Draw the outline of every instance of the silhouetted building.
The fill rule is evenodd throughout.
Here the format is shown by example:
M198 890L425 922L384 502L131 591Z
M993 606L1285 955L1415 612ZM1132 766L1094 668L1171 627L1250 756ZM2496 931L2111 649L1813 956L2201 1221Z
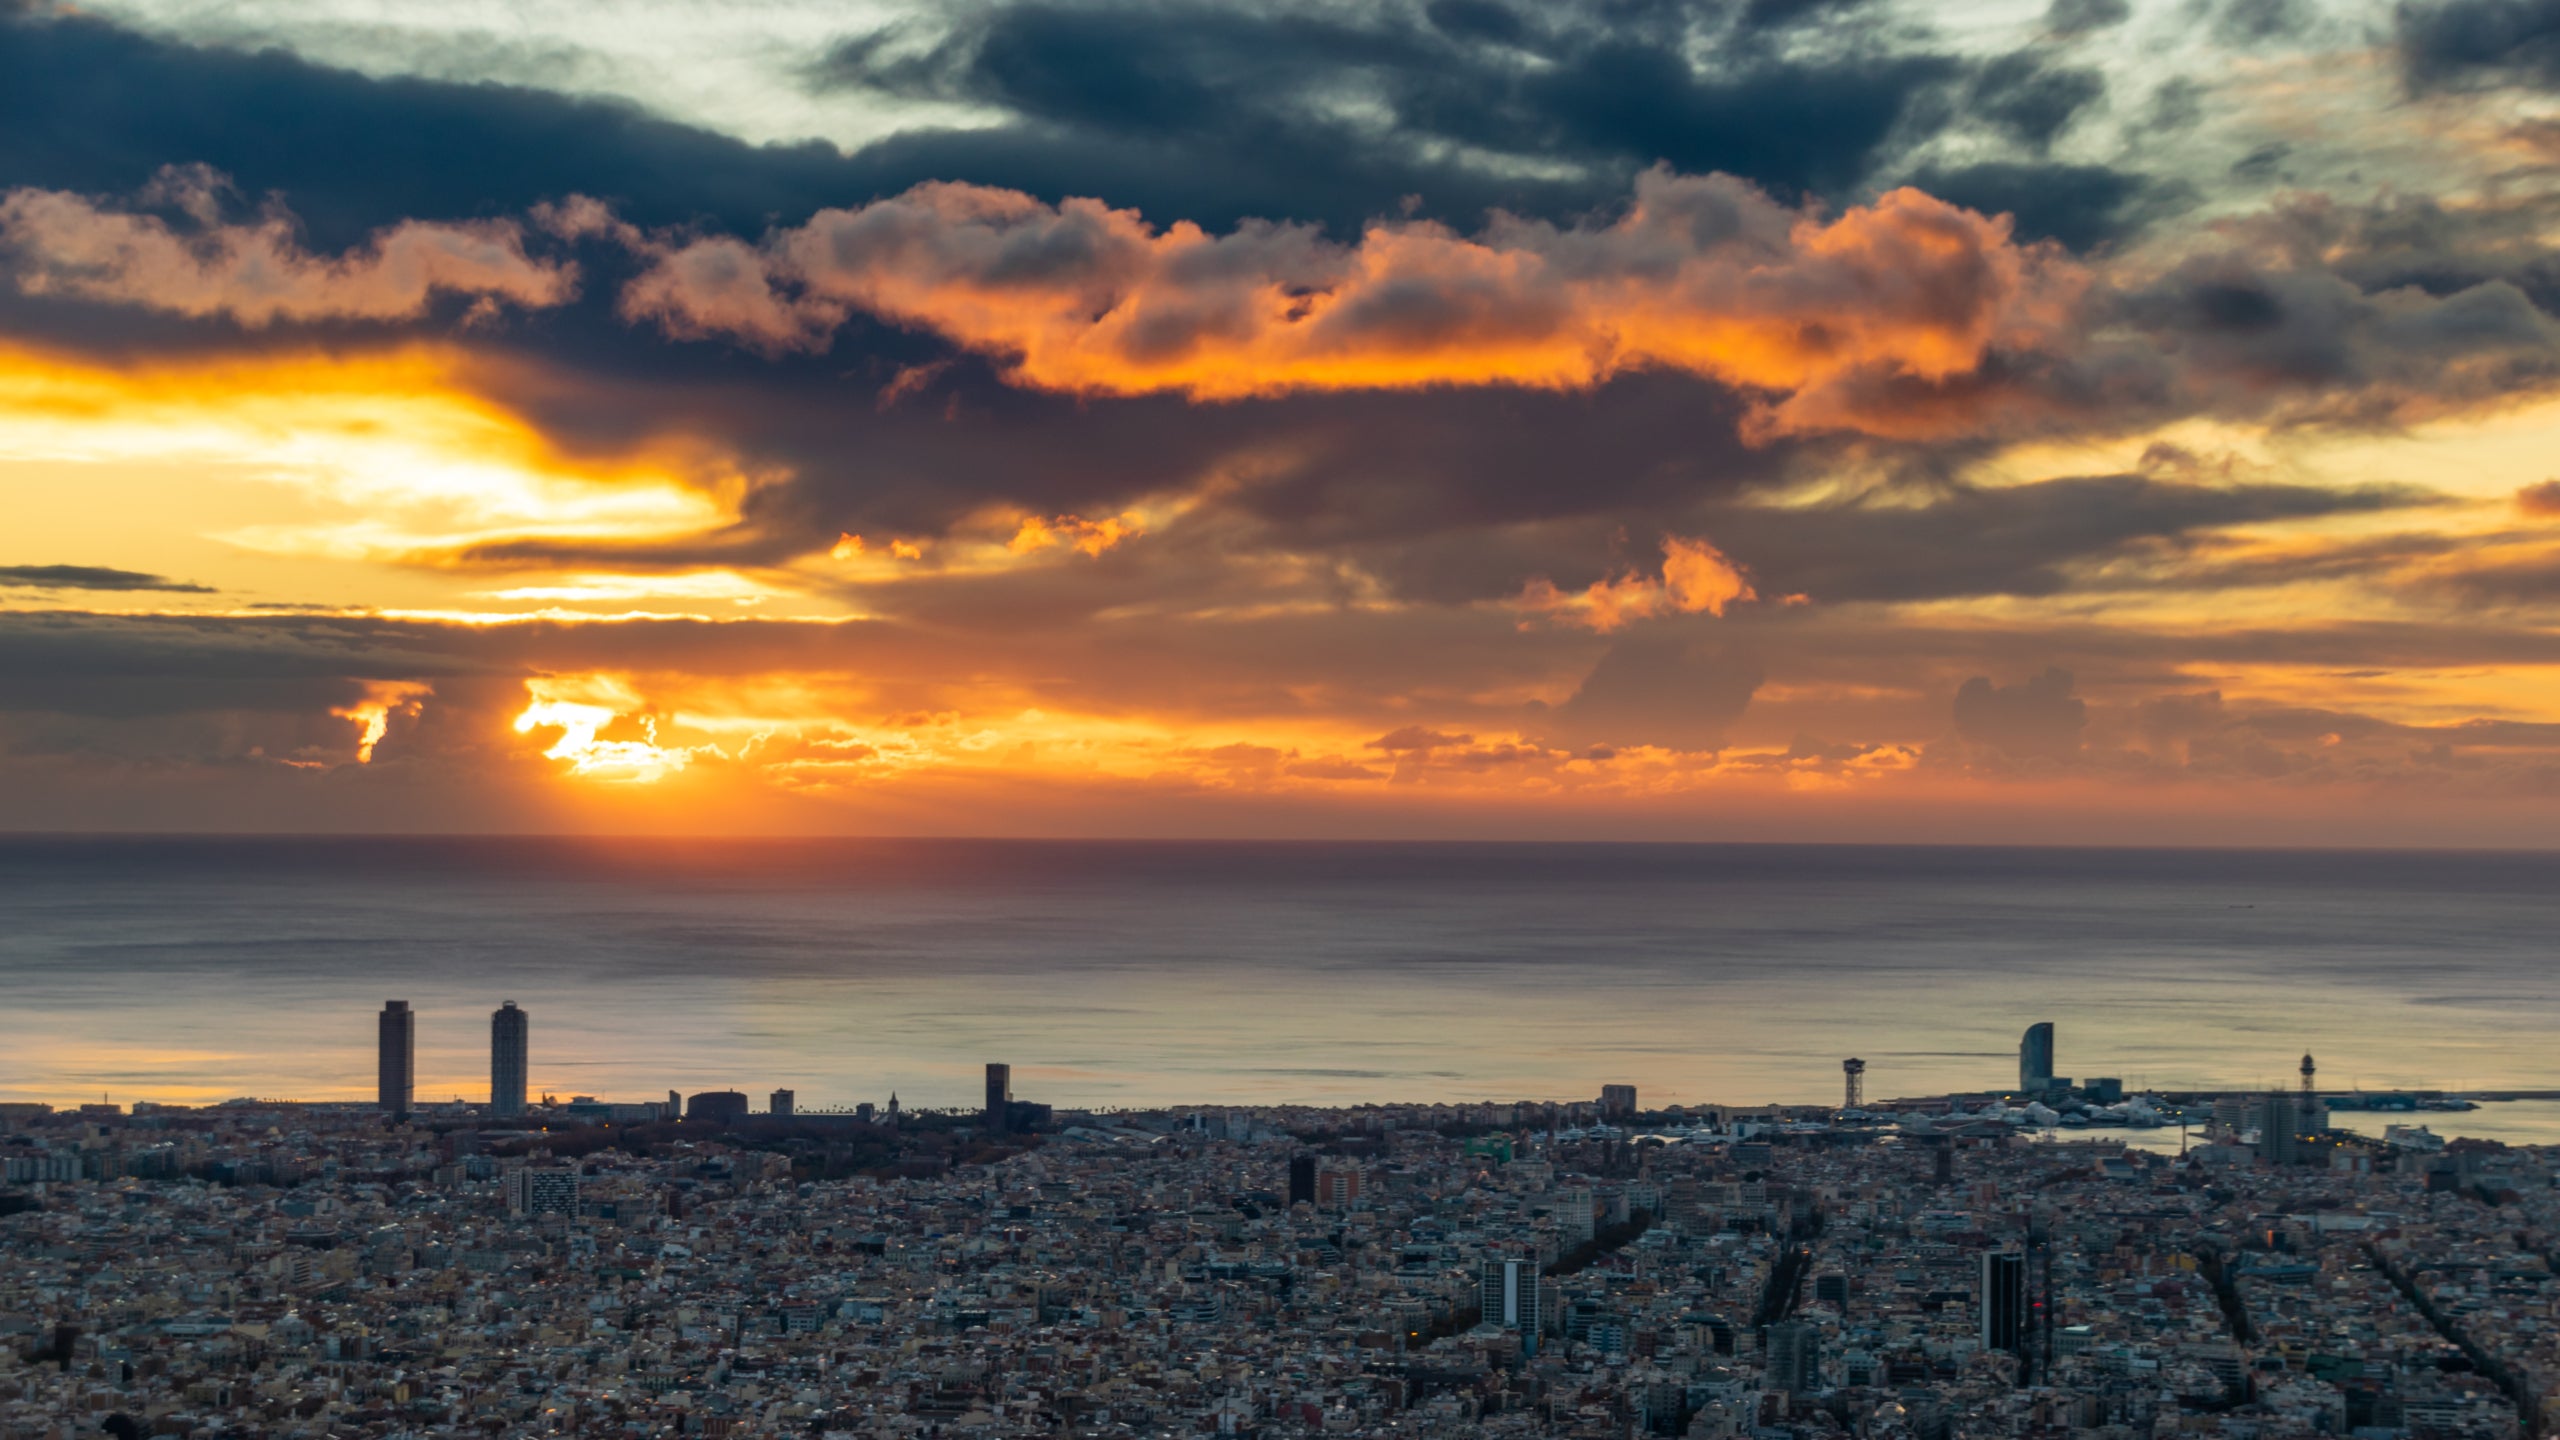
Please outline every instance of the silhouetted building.
M2025 1031L2020 1046L2020 1087L2022 1091L2037 1092L2050 1088L2055 1074L2054 1025L2050 1022L2036 1022Z
M1312 1153L1292 1156L1289 1166L1288 1203L1293 1206L1300 1203L1314 1204L1316 1196L1317 1159Z
M1010 1127L1012 1101L1009 1064L991 1062L985 1066L985 1089L984 1122L987 1128L1001 1133Z
M796 1110L796 1094L794 1090L785 1088L778 1088L771 1092L769 1100L769 1111L773 1117L792 1117Z
M731 1091L696 1092L687 1102L685 1118L690 1121L730 1123L744 1120L749 1115L749 1100L743 1092Z
M1955 1147L1952 1138L1945 1138L1938 1141L1934 1147L1933 1168L1933 1184L1943 1187L1954 1183L1954 1165Z
M512 1001L507 1001L492 1015L491 1090L490 1111L493 1116L520 1116L526 1112L529 1059L529 1017Z
M378 1027L378 1102L381 1109L396 1118L405 1118L412 1110L414 1099L414 1016L406 1000L388 1000L380 1013Z
M2259 1156L2271 1164L2288 1165L2301 1163L2305 1152L2294 1097L2282 1092L2276 1092L2263 1097L2256 1108Z
M1599 1099L1599 1110L1603 1120L1620 1121L1632 1119L1638 1112L1637 1091L1634 1085L1610 1084L1602 1087Z
M1770 1325L1765 1333L1767 1382L1770 1386L1792 1394L1803 1394L1819 1389L1819 1333L1812 1325L1802 1321L1785 1321Z
M2025 1359L2029 1327L2028 1257L2017 1251L1992 1251L1981 1256L1981 1279L1977 1302L1980 1328L1979 1341L1983 1349L2005 1351Z

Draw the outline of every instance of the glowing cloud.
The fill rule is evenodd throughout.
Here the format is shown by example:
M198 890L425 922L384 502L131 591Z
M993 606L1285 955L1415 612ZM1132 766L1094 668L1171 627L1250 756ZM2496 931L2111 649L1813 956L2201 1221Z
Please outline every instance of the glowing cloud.
M646 784L685 768L702 754L721 754L717 746L678 747L659 744L659 721L635 692L610 676L538 677L525 681L531 702L514 720L514 732L525 735L542 728L558 728L561 738L542 753L547 758L567 762L570 774L606 781ZM604 732L619 725L638 730L639 738L607 738Z
M332 708L331 715L354 722L361 727L356 756L360 764L370 764L376 747L387 734L390 717L395 713L410 716L417 714L424 699L432 693L432 687L422 683L394 681L366 682L364 699L350 706Z
M1525 611L1578 624L1606 634L1631 620L1678 613L1705 613L1721 618L1730 605L1760 598L1747 573L1706 539L1667 535L1663 539L1664 565L1658 579L1632 570L1598 581L1580 591L1564 592L1544 578L1533 581L1512 604Z
M1143 524L1129 514L1093 522L1070 514L1047 519L1026 515L1006 548L1013 554L1027 554L1064 544L1088 556L1098 556L1123 541L1144 534Z
M0 461L189 464L290 487L326 504L287 521L240 524L219 538L262 553L412 561L475 544L529 536L638 539L693 532L722 523L732 514L715 471L706 484L704 456L647 454L605 463L565 457L532 425L482 396L508 380L504 368L445 347L421 346L364 355L309 354L112 367L0 344Z
M1777 397L1760 414L1761 431L1825 427L1907 434L1943 419L1874 409L1881 381L1941 382L1978 373L1995 354L2053 343L2068 330L2090 276L2053 246L2016 244L2006 217L1987 217L1905 187L1833 218L1784 206L1733 176L1681 176L1659 167L1638 178L1633 208L1614 224L1569 227L1503 216L1473 239L1433 224L1376 224L1353 246L1329 241L1313 226L1250 222L1217 237L1186 221L1158 231L1136 213L1077 198L1053 206L1012 190L935 182L854 210L827 210L750 248L732 237L653 240L622 230L652 261L622 297L623 312L682 336L724 335L769 352L821 348L855 311L933 331L1004 363L1016 384L1077 393L1124 395L1171 391L1210 401L1318 390L1501 384L1576 389L1649 365L1686 370Z
M292 215L272 207L250 224L224 224L219 218L225 178L200 166L167 169L138 199L175 207L196 221L195 233L183 234L165 220L66 192L21 187L0 194L0 257L10 261L20 290L134 305L195 317L223 316L255 329L282 321L329 319L393 320L420 316L438 291L539 309L559 305L575 295L576 269L528 257L521 228L508 221L437 223L406 221L377 233L365 245L336 257L317 256L301 248Z

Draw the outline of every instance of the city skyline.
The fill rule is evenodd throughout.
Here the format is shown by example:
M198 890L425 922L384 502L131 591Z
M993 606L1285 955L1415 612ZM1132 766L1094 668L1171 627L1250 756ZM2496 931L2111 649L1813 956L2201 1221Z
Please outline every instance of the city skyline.
M531 1110L571 1114L650 1109L661 1119L741 1119L757 1114L780 1120L803 1114L836 1118L858 1113L865 1119L888 1108L867 1097L800 1107L799 1082L771 1089L765 1111L752 1111L750 1092L732 1087L686 1093L670 1088L665 1103L576 1093L567 1102L545 1089L538 1104L528 1101L530 1016L511 999L492 1012L486 1100L424 1101L423 1108L439 1113L476 1113L495 1119L524 1118ZM2244 1096L2255 1102L2294 1103L2305 1116L2324 1113L2312 1053L2300 1056L2297 1093L2276 1082L2252 1087L2127 1084L2115 1076L2078 1081L2053 1074L2056 1027L2050 1020L2028 1024L2019 1045L2019 1082L1955 1092L2000 1102L2025 1114L2047 1099L2084 1109L2118 1103L2148 1092L2187 1096ZM416 1096L417 1011L405 1000L392 999L378 1011L376 1108L401 1121L422 1107ZM944 1114L976 1114L989 1133L1032 1132L1046 1126L1052 1104L1026 1101L1014 1094L1012 1062L977 1062L983 1084L977 1103L939 1107ZM1834 1106L1766 1097L1673 1102L1673 1110L1711 1113L1771 1108L1811 1113L1829 1110L1844 1118L1866 1115L1862 1084L1867 1062L1852 1058L1843 1064L1853 1078L1845 1102ZM1602 1080L1592 1100L1567 1102L1601 1125L1631 1123L1642 1111L1638 1085ZM1389 1105L1558 1104L1557 1098L1514 1095L1453 1101L1413 1099L1383 1102ZM2403 1086L2375 1093L2403 1098L2461 1095L2443 1087ZM329 1099L238 1097L222 1104L333 1104ZM1930 1097L1915 1094L1875 1097L1879 1112L1900 1110ZM155 1096L127 1096L125 1101L185 1109ZM2560 1101L2560 1090L2529 1092L2530 1098ZM2502 1096L2528 1087L2489 1086L2487 1092ZM2361 1088L2341 1094L2366 1109Z
M2560 333L2546 243L2560 195L2546 57L2524 0L1975 0L1512 8L1496 0L916 4L527 7L109 1L0 9L13 106L0 142L0 828L14 831L1768 839L2549 848L2559 843Z

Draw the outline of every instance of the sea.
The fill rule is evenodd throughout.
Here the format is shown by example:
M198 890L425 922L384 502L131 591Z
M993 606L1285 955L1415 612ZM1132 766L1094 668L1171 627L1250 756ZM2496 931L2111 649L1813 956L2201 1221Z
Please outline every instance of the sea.
M2055 1024L2057 1070L2143 1090L2291 1085L2308 1051L2323 1089L2560 1090L2560 855L2522 854L1611 844L1436 844L522 838L0 837L0 1100L202 1103L236 1097L349 1100L372 1096L377 1009L394 997L415 1008L420 1100L486 1098L490 1011L511 999L531 1013L531 1081L538 1092L634 1101L710 1089L795 1090L800 1107L976 1104L986 1061L1010 1062L1016 1096L1074 1108L1578 1099L1630 1082L1646 1104L1837 1101L1845 1058L1863 1058L1870 1100L2013 1084L2019 1033L2036 1020ZM2520 1102L2425 1118L2442 1133L2560 1134L2560 1106Z

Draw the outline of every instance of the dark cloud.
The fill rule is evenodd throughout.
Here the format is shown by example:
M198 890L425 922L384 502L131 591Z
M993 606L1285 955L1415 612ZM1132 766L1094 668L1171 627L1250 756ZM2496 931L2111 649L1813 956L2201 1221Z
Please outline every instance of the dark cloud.
M2045 51L2025 50L2002 56L1985 65L1973 80L1970 93L1971 112L2039 153L2051 145L2084 111L2103 100L2107 92L2106 78L2095 69L2053 64Z
M2056 240L2075 249L2088 249L2128 237L2155 219L2186 204L2191 195L2183 186L2159 182L2137 173L2101 165L2035 161L1990 161L1953 169L1926 169L1911 178L1922 189L1971 209L2014 216L2020 238Z
M465 672L473 667L453 655L419 647L427 633L343 622L241 621L225 618L107 617L43 613L10 617L0 628L0 710L123 719L225 710L322 714L362 698L367 680L409 680Z
M2411 89L2425 91L2475 83L2500 83L2550 86L2560 82L2560 0L2404 0L2395 10L2394 45Z
M2361 206L2320 198L2299 199L2265 213L2250 226L2254 239L2298 268L2327 270L2372 295L2407 289L2443 300L2495 281L2514 286L2546 314L2560 315L2560 258L2555 258L2544 240L2560 213L2551 201L2532 196L2449 208L2430 196L2402 194Z
M2058 36L2075 37L2100 31L2123 23L2132 14L2130 0L2052 0L2045 17L2045 29Z
M502 216L575 192L609 197L635 220L658 225L704 219L745 230L880 186L882 177L827 145L754 146L645 115L633 107L502 86L372 78L303 61L283 52L199 48L153 39L80 14L0 14L0 184L116 194L138 189L165 165L199 161L231 176L246 194L285 193L321 248L340 249L400 219Z
M2535 483L2519 490L2515 497L2516 508L2523 514L2539 518L2560 517L2560 478Z
M1705 521L1712 535L1774 593L1804 593L1823 601L1903 601L1982 595L2052 595L2083 582L2082 571L2114 559L2180 550L2199 534L2223 527L2404 509L2436 503L2438 497L2410 486L2336 487L2279 483L2208 484L2143 473L2068 478L1993 488L1954 486L1925 499L1885 490L1833 505L1778 508L1732 507Z
M990 503L1013 503L1042 514L1112 512L1145 496L1213 486L1218 499L1195 529L1240 516L1253 533L1202 539L1306 555L1347 547L1416 598L1463 600L1514 592L1542 568L1533 554L1494 546L1479 560L1437 544L1441 536L1479 536L1534 522L1589 518L1613 526L1626 511L1664 513L1783 474L1798 445L1746 446L1737 433L1742 407L1726 390L1675 373L1630 373L1587 393L1505 389L1317 394L1236 406L1198 406L1170 396L1091 402L998 386L974 362L961 365L934 395L885 410L843 403L843 380L786 372L763 384L658 382L528 384L505 395L552 436L589 437L601 451L691 432L733 437L749 467L787 476L753 497L741 531L648 550L541 540L478 546L467 559L519 565L598 562L663 566L767 562L827 548L839 533L935 536Z
M2308 0L2202 0L2199 6L2215 39L2229 46L2251 47L2300 38L2318 24L2318 12Z
M1576 747L1655 747L1683 751L1711 751L1720 748L1730 727L1742 716L1766 677L1762 661L1728 642L1704 638L1683 628L1669 627L1629 634L1613 642L1565 703L1533 714L1525 727L1547 743Z
M2203 119L2205 87L2192 77L2179 76L2164 82L2153 92L2146 117L2146 128L2155 131L2173 132L2191 129Z
M2314 406L2336 419L2387 419L2414 401L2427 405L2488 402L2538 390L2560 377L2560 331L2517 284L2505 278L2484 279L2438 297L2407 286L2369 291L2334 270L2269 266L2235 253L2192 260L2120 301L2125 317L2162 340L2161 354L2176 354L2190 385L2231 385L2285 404Z
M141 572L96 566L60 565L0 566L0 586L54 590L157 592L211 594L214 588Z
M2009 755L2022 758L2063 758L2078 751L2087 719L2085 702L2073 695L2074 678L2070 672L2053 667L2016 685L2001 686L1980 675L1967 680L1954 696L1953 717L1957 732L1968 741L1994 747Z
M1454 39L1519 46L1532 38L1532 31L1520 11L1494 0L1430 0L1425 7L1425 16L1435 28Z
M816 71L819 84L999 107L1017 120L977 139L958 134L911 137L893 144L955 162L972 146L983 161L1010 145L1030 164L1015 172L947 164L946 178L975 178L1044 194L1110 167L1116 186L1092 190L1147 210L1222 225L1247 215L1289 215L1347 228L1418 196L1426 213L1470 221L1488 205L1544 215L1604 203L1634 171L1661 161L1688 172L1728 171L1787 192L1850 190L1920 116L1922 93L1961 78L1967 65L1921 46L1836 45L1815 60L1772 41L1775 34L1861 10L1852 4L1764 3L1735 8L1548 7L1529 13L1480 2L1348 11L1282 6L1203 7L1119 2L1095 5L1009 4L967 12L930 37L894 30L846 41ZM2049 127L2078 80L2018 76L1998 90L2021 123ZM1499 168L1445 158L1454 150L1581 167L1584 179L1532 181L1502 177Z

